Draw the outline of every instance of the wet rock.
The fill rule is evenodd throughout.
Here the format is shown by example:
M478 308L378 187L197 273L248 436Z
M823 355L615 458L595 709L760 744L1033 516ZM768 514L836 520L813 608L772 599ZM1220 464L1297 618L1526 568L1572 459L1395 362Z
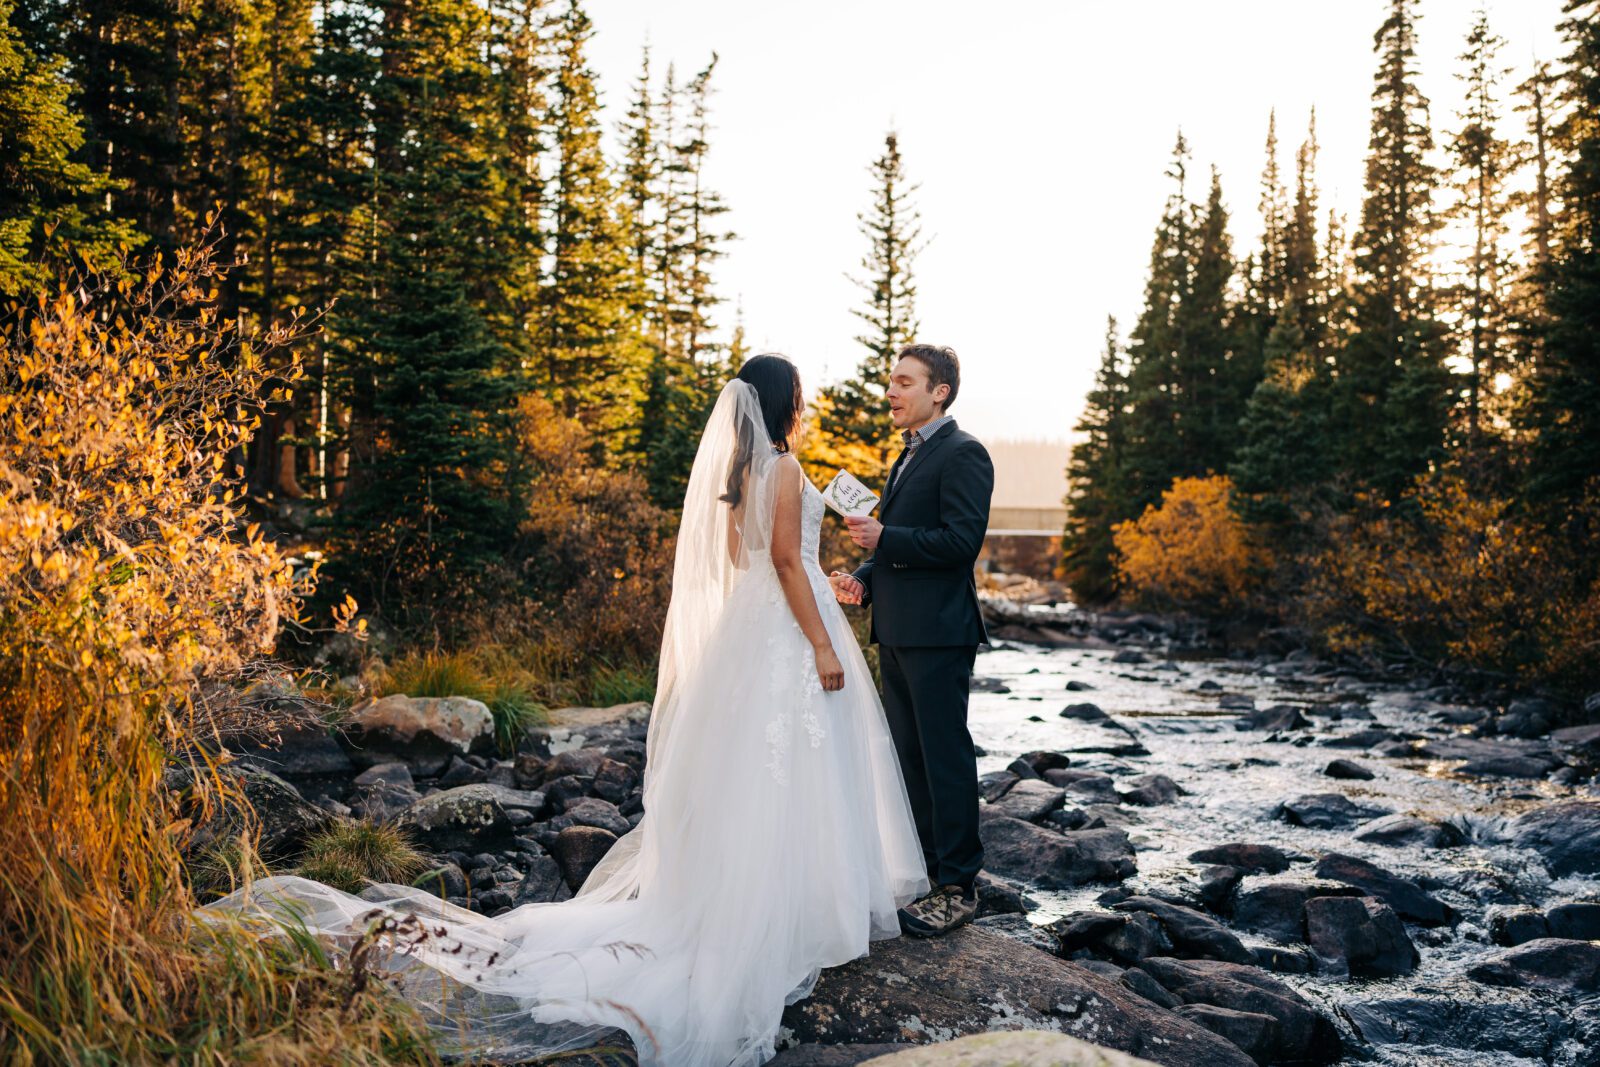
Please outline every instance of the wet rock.
M1513 946L1551 936L1546 917L1543 913L1532 907L1521 906L1495 909L1488 914L1491 938L1496 945Z
M1388 905L1373 897L1349 897L1319 896L1306 901L1305 908L1308 943L1319 956L1355 976L1390 976L1410 973L1421 959L1395 912Z
M1003 683L1000 679L974 676L971 680L968 691L975 693L983 693L1006 694L1010 693L1011 689Z
M1066 681L1065 688L1068 691L1086 691L1093 690L1095 687L1089 683L1079 680L1074 679Z
M494 740L493 718L485 704L465 697L413 698L399 693L357 707L350 716L345 736L351 761L361 767L397 760L405 762L423 774L437 774L445 768L451 756L492 751Z
M1551 937L1580 940L1600 940L1600 901L1585 901L1562 904L1552 907L1546 916Z
M1188 859L1194 863L1221 864L1239 868L1247 873L1281 873L1289 868L1291 861L1291 856L1278 847L1266 844L1240 843L1236 842L1199 850L1190 854Z
M1276 813L1278 817L1291 824L1323 829L1342 829L1391 812L1386 809L1357 804L1342 794L1334 793L1305 794L1281 804Z
M1236 723L1236 728L1240 730L1258 730L1274 732L1305 729L1311 726L1310 721L1301 713L1300 709L1290 705L1274 705L1267 708L1253 711L1239 718Z
M1304 946L1251 945L1251 951L1256 966L1278 973L1301 975L1310 974L1316 970L1316 962L1314 954Z
M1066 783L1065 792L1071 795L1075 802L1087 804L1115 804L1122 800L1115 787L1115 781L1108 775L1090 773Z
M1503 736L1528 739L1541 737L1550 732L1552 725L1561 718L1561 709L1552 702L1543 698L1534 697L1515 700L1511 702L1506 712L1495 720L1495 732Z
M1272 1063L1278 1041L1278 1023L1270 1016L1253 1012L1242 1012L1207 1004L1192 1004L1177 1008L1177 1014L1202 1026L1237 1046L1260 1065Z
M996 876L989 871L980 871L975 882L978 906L976 917L1001 914L1024 914L1037 906L1035 901L1019 886Z
M575 825L562 830L558 833L551 847L551 854L558 864L568 888L576 894L593 868L616 842L617 836L606 829L584 825Z
M1147 656L1136 650L1122 650L1113 655L1110 662L1118 664L1141 664L1149 661Z
M1125 832L1111 828L1063 832L1047 829L1002 814L985 811L979 823L987 868L1003 876L1018 879L1045 888L1063 888L1099 881L1119 881L1135 873L1134 851Z
M1443 990L1409 991L1369 999L1364 997L1341 1004L1342 1012L1363 1039L1375 1045L1417 1046L1424 1043L1442 1049L1473 1050L1474 1060L1499 1051L1536 1062L1545 1062L1566 1026L1562 1018L1545 997L1532 994L1511 994L1507 991L1453 982ZM1449 1060L1429 1060L1442 1065Z
M1225 710L1255 711L1255 701L1251 696L1236 694L1226 694L1218 699L1218 707Z
M1028 762L1032 766L1036 773L1042 776L1046 771L1067 768L1071 762L1069 756L1064 753L1047 750L1034 750L1023 753L1020 758Z
M1175 949L1175 955L1186 958L1215 959L1238 963L1251 963L1254 959L1238 938L1215 920L1201 912L1147 896L1134 896L1112 906L1115 910L1145 912L1153 915L1160 921Z
M1198 895L1205 906L1216 912L1228 911L1232 902L1233 893L1242 880L1244 872L1236 867L1220 864L1208 867L1200 872L1198 884Z
M507 815L511 811L522 811L536 816L544 806L544 795L538 792L515 790L487 784L475 784L436 792L417 801L400 813L397 819L399 825L412 833L420 844L440 850L477 848L482 843L509 837L512 828L523 820L514 821Z
M1552 754L1547 743L1509 739L1489 740L1457 736L1429 740L1417 747L1417 754L1443 760L1466 760L1459 769L1461 773L1490 777L1543 777L1560 765L1560 761Z
M553 829L562 830L570 826L591 826L603 828L620 837L631 829L631 825L613 804L595 797L580 797L568 803L563 813L548 822Z
M517 906L528 903L545 903L570 899L572 891L567 882L560 864L553 856L540 855L531 857L523 877L513 890L514 901Z
M1383 743L1398 740L1398 735L1392 731L1382 728L1367 728L1350 734L1324 739L1321 743L1327 747L1352 748L1368 749Z
M1029 779L1041 777L1029 761L1019 757L1012 762L1004 769L1020 779Z
M999 799L1022 779L1016 774L1008 770L1001 770L984 773L979 779L979 790L981 798L991 803Z
M465 896L468 891L467 877L461 868L453 863L446 863L419 876L411 883L412 887L424 890L445 899Z
M998 1028L1071 1029L1093 1035L1097 1045L1143 1056L1168 1067L1247 1067L1252 1061L1228 1042L1133 993L1121 984L1071 962L1058 960L992 932L969 925L942 937L929 939L893 938L871 942L869 955L823 971L810 996L786 1008L782 1019L788 1043L863 1043L972 1034Z
M1160 958L1146 960L1138 966L1188 1005L1204 1004L1232 1011L1266 1015L1277 1023L1274 1039L1261 1053L1260 1062L1297 1062L1323 1064L1335 1062L1342 1054L1341 1038L1332 1023L1291 987L1251 966L1206 960L1195 961Z
M1586 994L1600 992L1600 943L1556 938L1541 938L1495 954L1470 967L1467 972L1470 978L1490 985L1540 988L1558 992Z
M1523 815L1510 824L1510 839L1513 844L1536 851L1542 858L1550 874L1557 878L1577 874L1600 874L1600 801L1582 800L1567 800L1548 805Z
M1464 834L1453 825L1404 814L1395 814L1374 820L1360 826L1354 836L1359 841L1395 847L1426 847L1441 848L1458 846L1464 842Z
M1040 779L1027 779L1020 781L1001 798L989 806L996 813L1031 822L1036 822L1063 805L1067 790Z
M1129 778L1127 784L1133 788L1117 793L1122 802L1139 806L1155 806L1172 803L1184 792L1170 777L1162 774L1146 774Z
M1448 923L1451 918L1450 909L1412 882L1357 857L1338 853L1328 853L1317 862L1313 872L1319 877L1357 887L1366 894L1383 900L1401 917L1422 925L1436 926Z
M1371 711L1359 704L1348 703L1313 705L1306 710L1309 715L1320 718L1325 718L1334 722L1357 721L1372 721L1374 717Z
M1553 748L1570 762L1580 763L1588 768L1600 764L1600 723L1558 729L1550 734L1550 742Z
M1324 769L1323 773L1332 778L1348 780L1371 780L1375 778L1374 772L1362 765L1354 761L1340 758L1329 762Z
M1202 691L1214 691L1219 690L1223 687L1219 683L1211 679L1206 679L1197 684L1196 689Z
M620 805L640 783L641 779L639 774L631 765L608 757L601 761L594 774L592 787L596 795L603 800Z
M1253 880L1234 895L1232 921L1236 927L1279 941L1293 943L1306 941L1305 906L1308 901L1319 896L1358 896L1361 890L1343 883L1295 877L1273 877Z
M1148 973L1137 967L1130 967L1123 972L1119 979L1123 985L1142 997L1169 1010L1179 1008L1183 1003L1181 999L1161 985Z

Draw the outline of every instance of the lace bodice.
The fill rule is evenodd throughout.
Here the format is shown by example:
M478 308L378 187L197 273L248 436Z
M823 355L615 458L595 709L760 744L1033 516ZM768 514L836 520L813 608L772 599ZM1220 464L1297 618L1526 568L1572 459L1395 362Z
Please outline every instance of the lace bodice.
M826 508L824 496L807 477L804 481L801 505L802 525L801 538L802 556L808 564L815 564L820 571L820 527Z

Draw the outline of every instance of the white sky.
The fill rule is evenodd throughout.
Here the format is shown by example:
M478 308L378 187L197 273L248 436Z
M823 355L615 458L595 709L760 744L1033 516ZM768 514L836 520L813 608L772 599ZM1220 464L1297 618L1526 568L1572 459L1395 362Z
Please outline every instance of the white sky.
M1038 0L825 0L781 5L768 0L586 0L597 29L591 52L612 129L624 112L646 39L658 77L674 61L682 80L719 52L708 179L732 208L726 217L739 235L716 272L724 337L740 300L753 350L781 350L800 365L808 391L855 368L860 291L847 280L866 248L855 218L870 202L867 168L891 125L897 130L931 243L917 264L921 340L953 345L963 360L963 387L952 414L979 436L1065 438L1078 414L1098 363L1107 312L1117 316L1125 336L1139 311L1153 229L1169 186L1163 172L1179 125L1192 145L1191 197L1203 197L1211 163L1218 165L1240 257L1260 238L1256 207L1269 108L1275 107L1286 184L1311 106L1316 106L1323 202L1357 218L1376 58L1371 42L1388 0L1135 0L1093 3ZM1423 0L1418 46L1423 89L1432 102L1436 137L1453 125L1461 94L1454 76L1476 0ZM1560 0L1501 0L1488 8L1517 83L1534 57L1557 59Z

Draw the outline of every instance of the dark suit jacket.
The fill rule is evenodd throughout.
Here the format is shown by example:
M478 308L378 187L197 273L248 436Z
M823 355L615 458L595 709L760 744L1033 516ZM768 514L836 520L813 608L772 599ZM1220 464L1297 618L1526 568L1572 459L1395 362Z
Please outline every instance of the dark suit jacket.
M993 485L993 464L984 446L951 421L920 446L908 462L902 457L895 462L906 467L892 489L887 489L877 509L884 528L875 553L853 573L865 586L864 603L872 605L871 641L892 646L956 646L987 644L987 634L978 605L973 570L986 533Z

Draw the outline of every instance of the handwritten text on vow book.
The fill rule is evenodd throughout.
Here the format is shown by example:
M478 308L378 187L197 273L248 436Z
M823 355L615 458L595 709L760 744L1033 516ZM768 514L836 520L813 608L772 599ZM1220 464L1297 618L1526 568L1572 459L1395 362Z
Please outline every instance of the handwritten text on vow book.
M843 516L866 516L878 502L879 497L846 470L840 469L823 492L826 504Z

